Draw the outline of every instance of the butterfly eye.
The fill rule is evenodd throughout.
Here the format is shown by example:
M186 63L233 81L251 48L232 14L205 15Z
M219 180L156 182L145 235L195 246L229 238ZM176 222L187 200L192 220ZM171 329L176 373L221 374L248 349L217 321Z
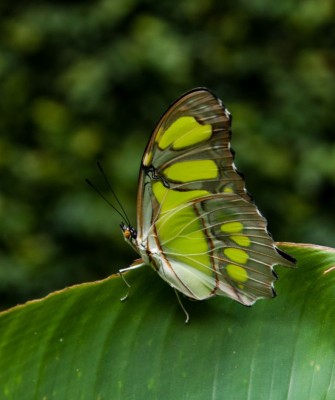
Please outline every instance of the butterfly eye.
M123 234L125 239L130 239L132 235L130 229L129 230L128 228L124 230Z
M135 229L133 227L125 225L123 222L121 225L120 223L121 228L123 232L123 235L126 240L136 239L137 235L137 233Z

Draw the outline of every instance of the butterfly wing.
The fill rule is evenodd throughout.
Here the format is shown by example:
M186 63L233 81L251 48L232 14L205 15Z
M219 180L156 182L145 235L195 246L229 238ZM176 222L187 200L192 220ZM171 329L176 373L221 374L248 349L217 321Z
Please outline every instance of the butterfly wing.
M228 296L244 304L252 304L258 297L273 297L273 283L276 278L272 268L274 264L292 265L290 261L279 253L266 229L266 222L252 202L245 188L243 177L237 171L233 162L233 154L230 148L231 116L219 99L206 89L196 89L187 93L171 105L158 124L146 148L141 165L138 195L138 219L137 246L144 260L152 265L163 279L187 296L197 299L204 299L216 294Z
M274 297L273 284L276 278L272 267L276 264L290 266L292 262L283 257L274 244L266 229L266 220L259 214L255 205L233 193L204 196L178 206L163 215L159 216L152 228L150 246L154 249L159 249L158 253L154 252L153 260L161 277L188 296L200 300L216 295L224 295L247 305L253 304L257 298Z
M250 197L246 192L243 177L237 172L233 162L233 155L230 149L231 123L231 116L220 100L206 89L194 89L184 95L170 106L157 125L150 139L143 156L140 172L137 205L137 224L139 237L144 237L150 228L152 220L147 214L152 214L146 208L155 201L152 197L152 187L154 182L160 180L177 194L195 190L202 191L198 193L211 193L234 192L250 201Z

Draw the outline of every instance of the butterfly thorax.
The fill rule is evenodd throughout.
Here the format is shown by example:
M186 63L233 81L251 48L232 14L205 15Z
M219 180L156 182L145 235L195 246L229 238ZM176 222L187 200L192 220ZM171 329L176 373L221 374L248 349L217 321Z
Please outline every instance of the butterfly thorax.
M155 251L150 251L150 255L149 253L146 245L146 241L143 241L139 236L136 229L132 226L121 223L120 226L122 230L125 241L140 255L144 264L151 265L152 261L150 256L152 252L155 253L153 252Z

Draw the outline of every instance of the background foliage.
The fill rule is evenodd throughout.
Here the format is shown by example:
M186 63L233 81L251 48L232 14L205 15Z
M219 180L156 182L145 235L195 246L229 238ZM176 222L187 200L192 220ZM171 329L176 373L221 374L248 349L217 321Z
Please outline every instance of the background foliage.
M107 188L95 167L95 160L99 159L131 219L135 221L136 187L139 164L145 145L158 118L170 103L185 91L197 86L207 86L221 98L233 115L233 147L236 152L236 164L246 177L248 188L268 220L270 229L276 240L307 242L333 246L335 237L334 206L335 178L334 106L335 102L334 9L332 0L283 1L270 4L264 0L248 1L191 0L161 2L133 0L23 2L0 5L0 77L1 87L0 110L0 308L6 307L74 283L101 278L128 264L135 256L123 242L118 226L120 219L83 181L86 176L107 194Z

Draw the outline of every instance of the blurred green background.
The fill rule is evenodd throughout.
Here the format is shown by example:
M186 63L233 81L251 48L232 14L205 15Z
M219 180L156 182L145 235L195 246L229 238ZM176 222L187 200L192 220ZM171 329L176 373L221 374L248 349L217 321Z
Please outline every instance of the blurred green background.
M21 1L17 3L2 2L0 6L0 133L0 309L75 283L103 278L120 268L126 267L137 256L124 242L119 228L120 218L83 180L87 177L109 197L109 192L94 162L100 159L113 187L134 223L138 171L143 150L155 124L168 105L184 92L196 86L207 86L220 97L233 115L233 132L232 145L236 152L235 163L246 178L247 186L269 223L269 229L277 241L309 242L331 246L335 244L335 215L334 208L335 186L335 80L334 76L335 14L333 0L315 0L270 2L263 0L248 1L190 0L157 2L153 0L101 0L97 1Z

